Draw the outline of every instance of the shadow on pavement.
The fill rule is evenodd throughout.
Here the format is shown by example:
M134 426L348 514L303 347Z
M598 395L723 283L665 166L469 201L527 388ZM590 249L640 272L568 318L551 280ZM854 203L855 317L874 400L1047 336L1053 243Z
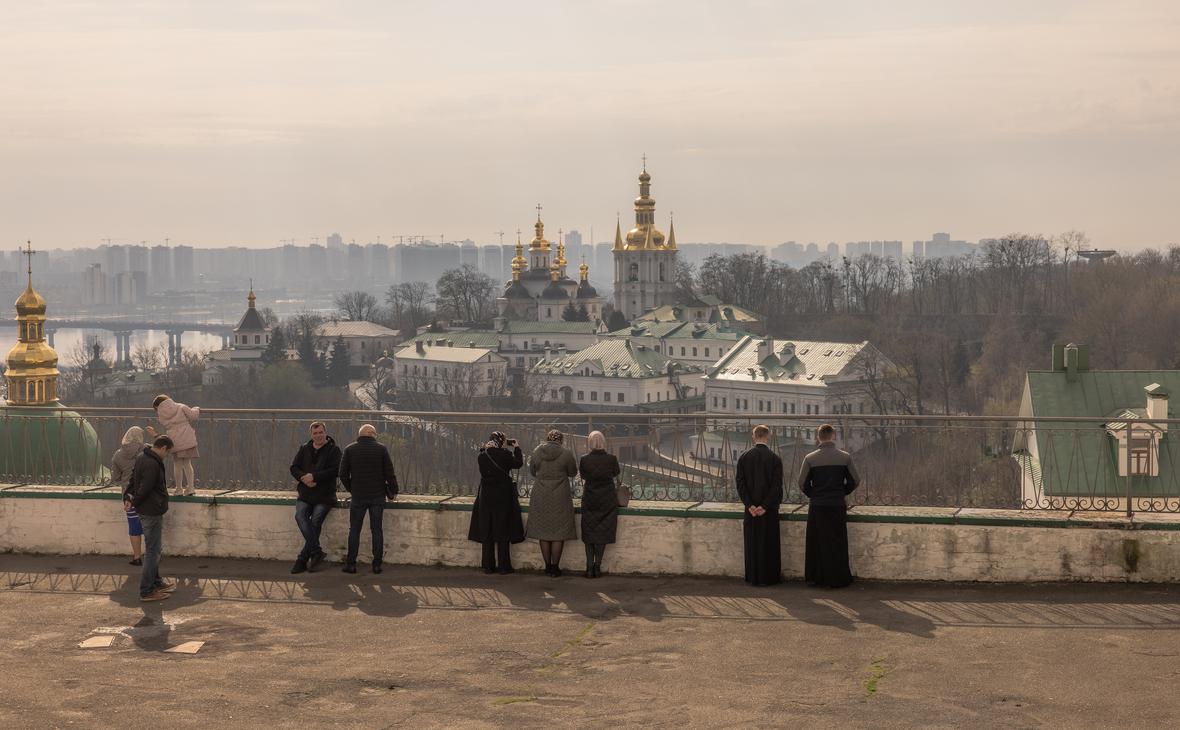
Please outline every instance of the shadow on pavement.
M422 610L503 610L578 614L600 622L626 617L654 622L680 618L706 618L751 621L797 621L849 631L868 626L929 639L939 627L969 627L1147 629L1180 628L1180 586L1112 584L959 584L858 582L848 589L836 591L808 588L795 581L771 588L753 588L736 579L681 577L606 576L592 581L572 572L556 579L529 572L492 577L471 569L387 565L384 574L372 575L364 566L357 575L341 574L338 564L328 564L315 573L292 576L278 562L172 558L165 561L165 575L179 582L173 597L159 604L141 604L137 593L138 571L123 568L115 558L81 556L64 559L0 554L0 591L105 595L118 605L144 610L143 641L155 644L159 613L215 600L328 605L339 611L356 609L368 615L397 618Z

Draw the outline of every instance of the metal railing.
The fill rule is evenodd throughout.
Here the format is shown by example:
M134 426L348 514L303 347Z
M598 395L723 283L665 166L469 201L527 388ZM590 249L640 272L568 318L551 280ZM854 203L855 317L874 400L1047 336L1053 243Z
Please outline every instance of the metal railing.
M493 429L518 439L527 455L552 427L567 433L566 444L578 457L586 452L586 434L600 429L624 468L621 481L631 486L637 500L700 502L737 502L733 473L738 455L751 446L750 429L759 422L772 427L770 447L784 459L785 502L804 502L795 482L803 457L814 448L814 430L825 421L837 427L839 445L852 451L862 482L848 500L853 505L1073 510L1101 512L1180 512L1180 449L1169 429L1180 427L1180 420L1133 421L1132 449L1120 449L1118 427L1099 419L1063 418L1018 419L932 416L716 414L659 415L624 413L569 414L257 410L205 410L196 425L201 450L196 466L197 488L219 490L294 490L288 468L313 419L323 422L341 447L352 441L360 424L374 423L391 452L404 494L474 496L478 483L476 452ZM109 482L108 464L128 426L156 424L151 409L33 409L0 406L0 478L6 483L102 486ZM520 495L528 496L533 482L526 467L519 474Z

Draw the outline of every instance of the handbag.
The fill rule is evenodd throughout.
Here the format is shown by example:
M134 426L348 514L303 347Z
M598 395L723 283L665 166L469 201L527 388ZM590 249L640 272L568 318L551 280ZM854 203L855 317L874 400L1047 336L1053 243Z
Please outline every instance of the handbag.
M630 486L619 484L615 487L617 504L621 507L627 507L634 494Z

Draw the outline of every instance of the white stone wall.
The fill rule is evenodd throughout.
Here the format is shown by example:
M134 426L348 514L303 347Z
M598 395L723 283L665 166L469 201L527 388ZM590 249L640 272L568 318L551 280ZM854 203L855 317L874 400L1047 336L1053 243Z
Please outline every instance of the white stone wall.
M1091 528L1082 521L1071 527L886 522L906 510L872 509L878 521L849 523L852 570L861 578L892 580L1015 581L1180 581L1180 529L1119 529L1107 527L1105 517ZM612 573L685 574L742 577L742 522L738 518L622 515L618 543L608 549L604 568ZM174 502L165 522L165 555L256 558L292 561L301 546L291 504L213 504L201 502ZM41 495L35 498L0 497L0 551L64 554L125 554L128 550L126 523L117 500ZM428 565L477 566L480 546L465 539L470 511L436 508L439 499L408 497L426 508L392 508L385 512L386 562ZM793 520L782 522L784 574L793 579L802 577L805 522ZM322 543L333 561L343 558L347 534L347 509L335 509L326 521ZM513 546L516 567L540 568L535 542ZM578 571L585 561L579 544L569 544L563 566ZM368 528L362 534L360 561L370 560ZM739 507L724 504L713 509L736 515ZM997 521L1023 518L994 512ZM986 511L973 509L974 517L991 520Z

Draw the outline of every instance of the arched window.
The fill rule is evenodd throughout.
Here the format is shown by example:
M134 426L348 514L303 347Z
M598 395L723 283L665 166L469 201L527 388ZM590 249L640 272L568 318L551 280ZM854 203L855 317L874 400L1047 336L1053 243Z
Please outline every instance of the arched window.
M631 281L639 281L639 267L638 263L634 262L630 264L628 280Z
M658 271L659 281L663 282L666 280L665 275L665 263L661 262L659 265Z

